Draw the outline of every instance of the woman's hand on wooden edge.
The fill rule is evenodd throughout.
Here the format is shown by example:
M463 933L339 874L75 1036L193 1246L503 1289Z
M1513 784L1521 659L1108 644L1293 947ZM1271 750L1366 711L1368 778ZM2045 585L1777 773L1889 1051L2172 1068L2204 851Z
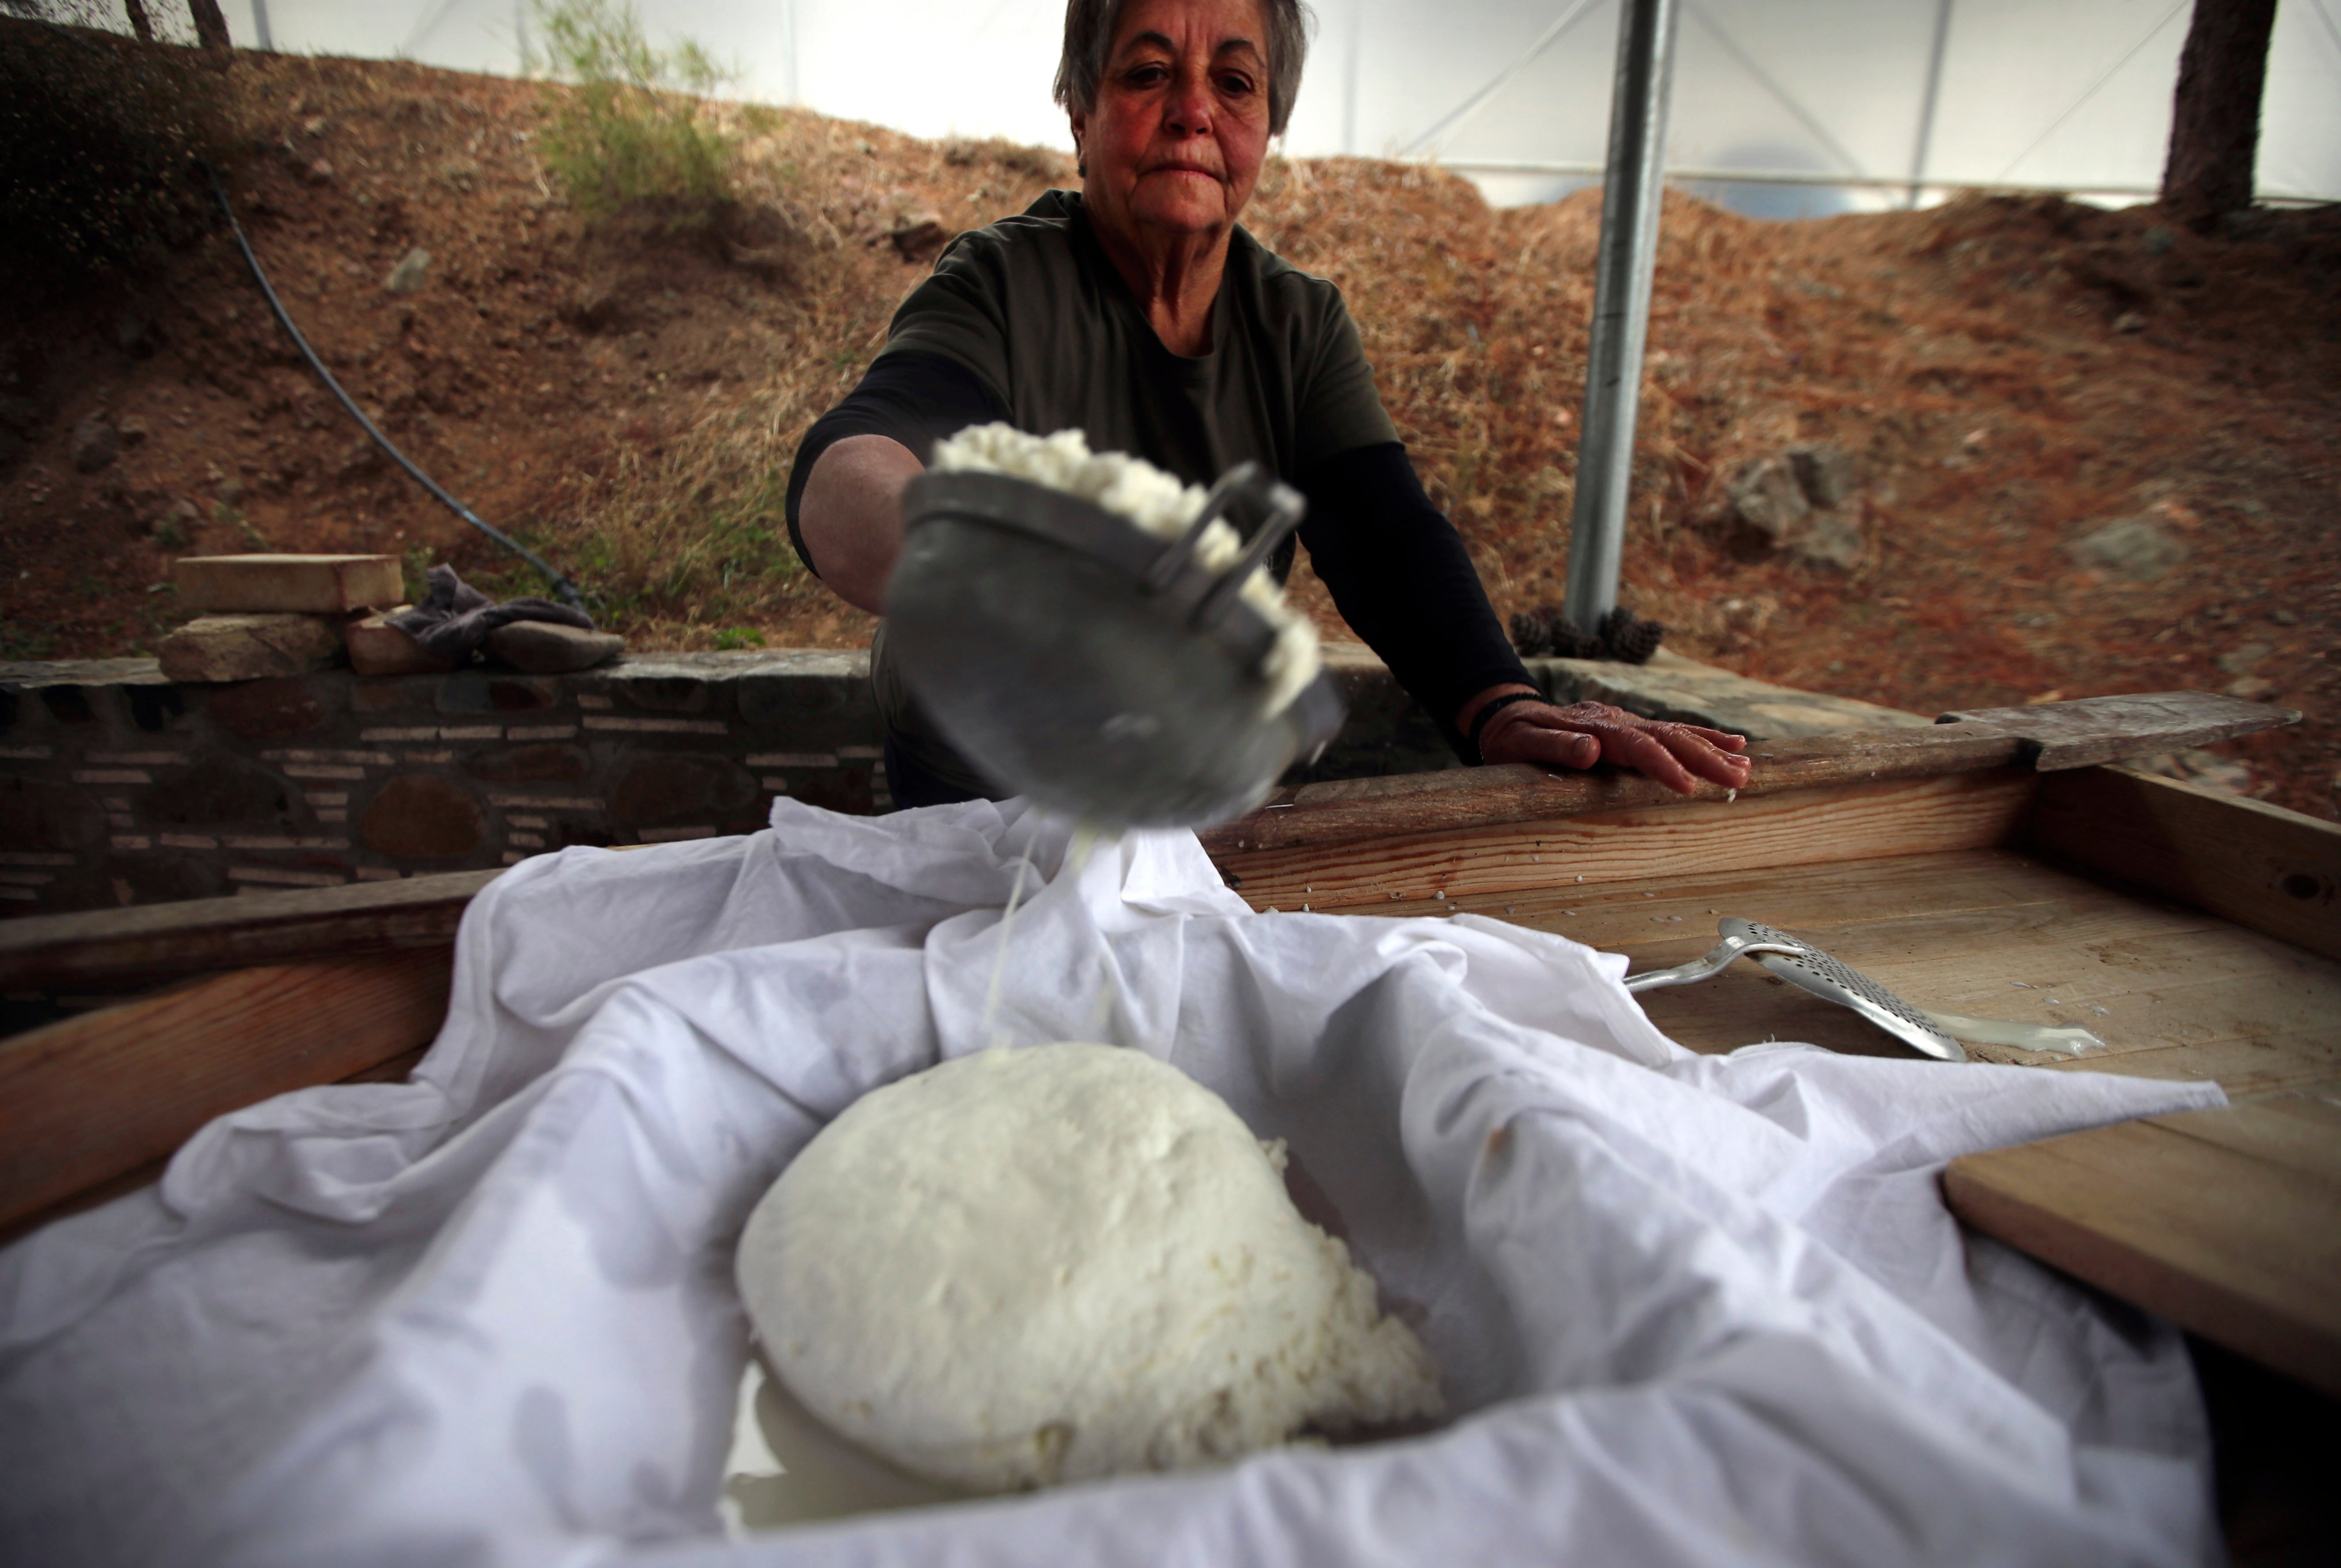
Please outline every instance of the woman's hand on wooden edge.
M1701 779L1729 789L1745 785L1752 769L1742 736L1696 725L1645 719L1612 706L1589 701L1561 707L1539 701L1511 702L1490 717L1480 737L1479 753L1486 763L1520 762L1582 769L1602 760L1636 770L1677 791L1691 794Z

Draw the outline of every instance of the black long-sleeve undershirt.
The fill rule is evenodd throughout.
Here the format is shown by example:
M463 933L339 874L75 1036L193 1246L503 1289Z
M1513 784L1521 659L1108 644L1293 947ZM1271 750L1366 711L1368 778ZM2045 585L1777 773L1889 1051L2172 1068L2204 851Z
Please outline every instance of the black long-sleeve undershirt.
M1301 477L1298 484L1310 508L1299 534L1343 619L1389 667L1394 679L1431 715L1459 758L1475 764L1480 759L1453 721L1463 704L1479 691L1499 684L1535 685L1502 630L1462 540L1425 492L1401 442L1390 442L1340 453Z
M1389 442L1339 453L1293 481L1309 504L1300 539L1344 620L1385 662L1401 687L1429 711L1460 758L1476 762L1469 739L1453 726L1458 710L1474 693L1502 683L1534 684L1506 638L1459 536L1426 495L1401 442ZM970 425L1008 419L1007 410L975 373L947 355L907 350L880 356L852 393L812 426L796 452L784 505L791 541L809 570L820 571L802 539L799 518L802 492L814 463L832 443L857 434L885 434L927 462L935 442ZM1280 577L1290 556L1276 564Z

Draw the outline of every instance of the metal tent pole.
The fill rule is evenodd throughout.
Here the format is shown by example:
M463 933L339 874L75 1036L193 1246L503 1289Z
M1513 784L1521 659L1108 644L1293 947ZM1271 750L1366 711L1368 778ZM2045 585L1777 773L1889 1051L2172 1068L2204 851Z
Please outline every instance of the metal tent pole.
M1677 14L1677 0L1621 0L1621 13L1582 432L1577 472L1564 613L1589 632L1616 606L1664 175L1664 149Z

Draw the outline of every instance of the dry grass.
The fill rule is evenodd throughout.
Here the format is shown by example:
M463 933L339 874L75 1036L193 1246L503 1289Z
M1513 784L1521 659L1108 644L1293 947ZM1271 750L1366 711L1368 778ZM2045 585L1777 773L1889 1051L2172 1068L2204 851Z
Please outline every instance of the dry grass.
M712 647L767 640L761 628L812 616L834 630L866 637L869 620L836 602L800 565L787 541L783 506L791 461L808 427L852 389L881 347L894 307L925 271L904 263L888 237L897 229L957 208L958 226L1020 210L1070 172L1057 154L1001 141L930 144L807 114L723 108L740 142L734 176L741 212L762 215L764 228L745 237L718 236L732 254L774 275L783 287L787 318L768 368L755 385L657 445L624 449L572 493L571 553L601 598L605 618L638 640L662 646Z

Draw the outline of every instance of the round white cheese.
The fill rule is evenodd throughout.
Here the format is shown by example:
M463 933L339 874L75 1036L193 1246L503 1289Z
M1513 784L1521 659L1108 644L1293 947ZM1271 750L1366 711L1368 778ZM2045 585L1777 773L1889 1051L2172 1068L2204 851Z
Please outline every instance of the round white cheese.
M1378 1312L1374 1281L1350 1263L1345 1245L1300 1216L1282 1185L1282 1145L1263 1147L1223 1101L1177 1070L1140 1052L1092 1044L986 1050L864 1095L800 1153L752 1214L738 1254L738 1283L768 1364L803 1404L841 1433L912 1472L981 1490L1006 1490L1144 1469L1176 1469L1232 1459L1312 1427L1332 1430L1434 1414L1440 1406L1435 1367L1410 1330Z

